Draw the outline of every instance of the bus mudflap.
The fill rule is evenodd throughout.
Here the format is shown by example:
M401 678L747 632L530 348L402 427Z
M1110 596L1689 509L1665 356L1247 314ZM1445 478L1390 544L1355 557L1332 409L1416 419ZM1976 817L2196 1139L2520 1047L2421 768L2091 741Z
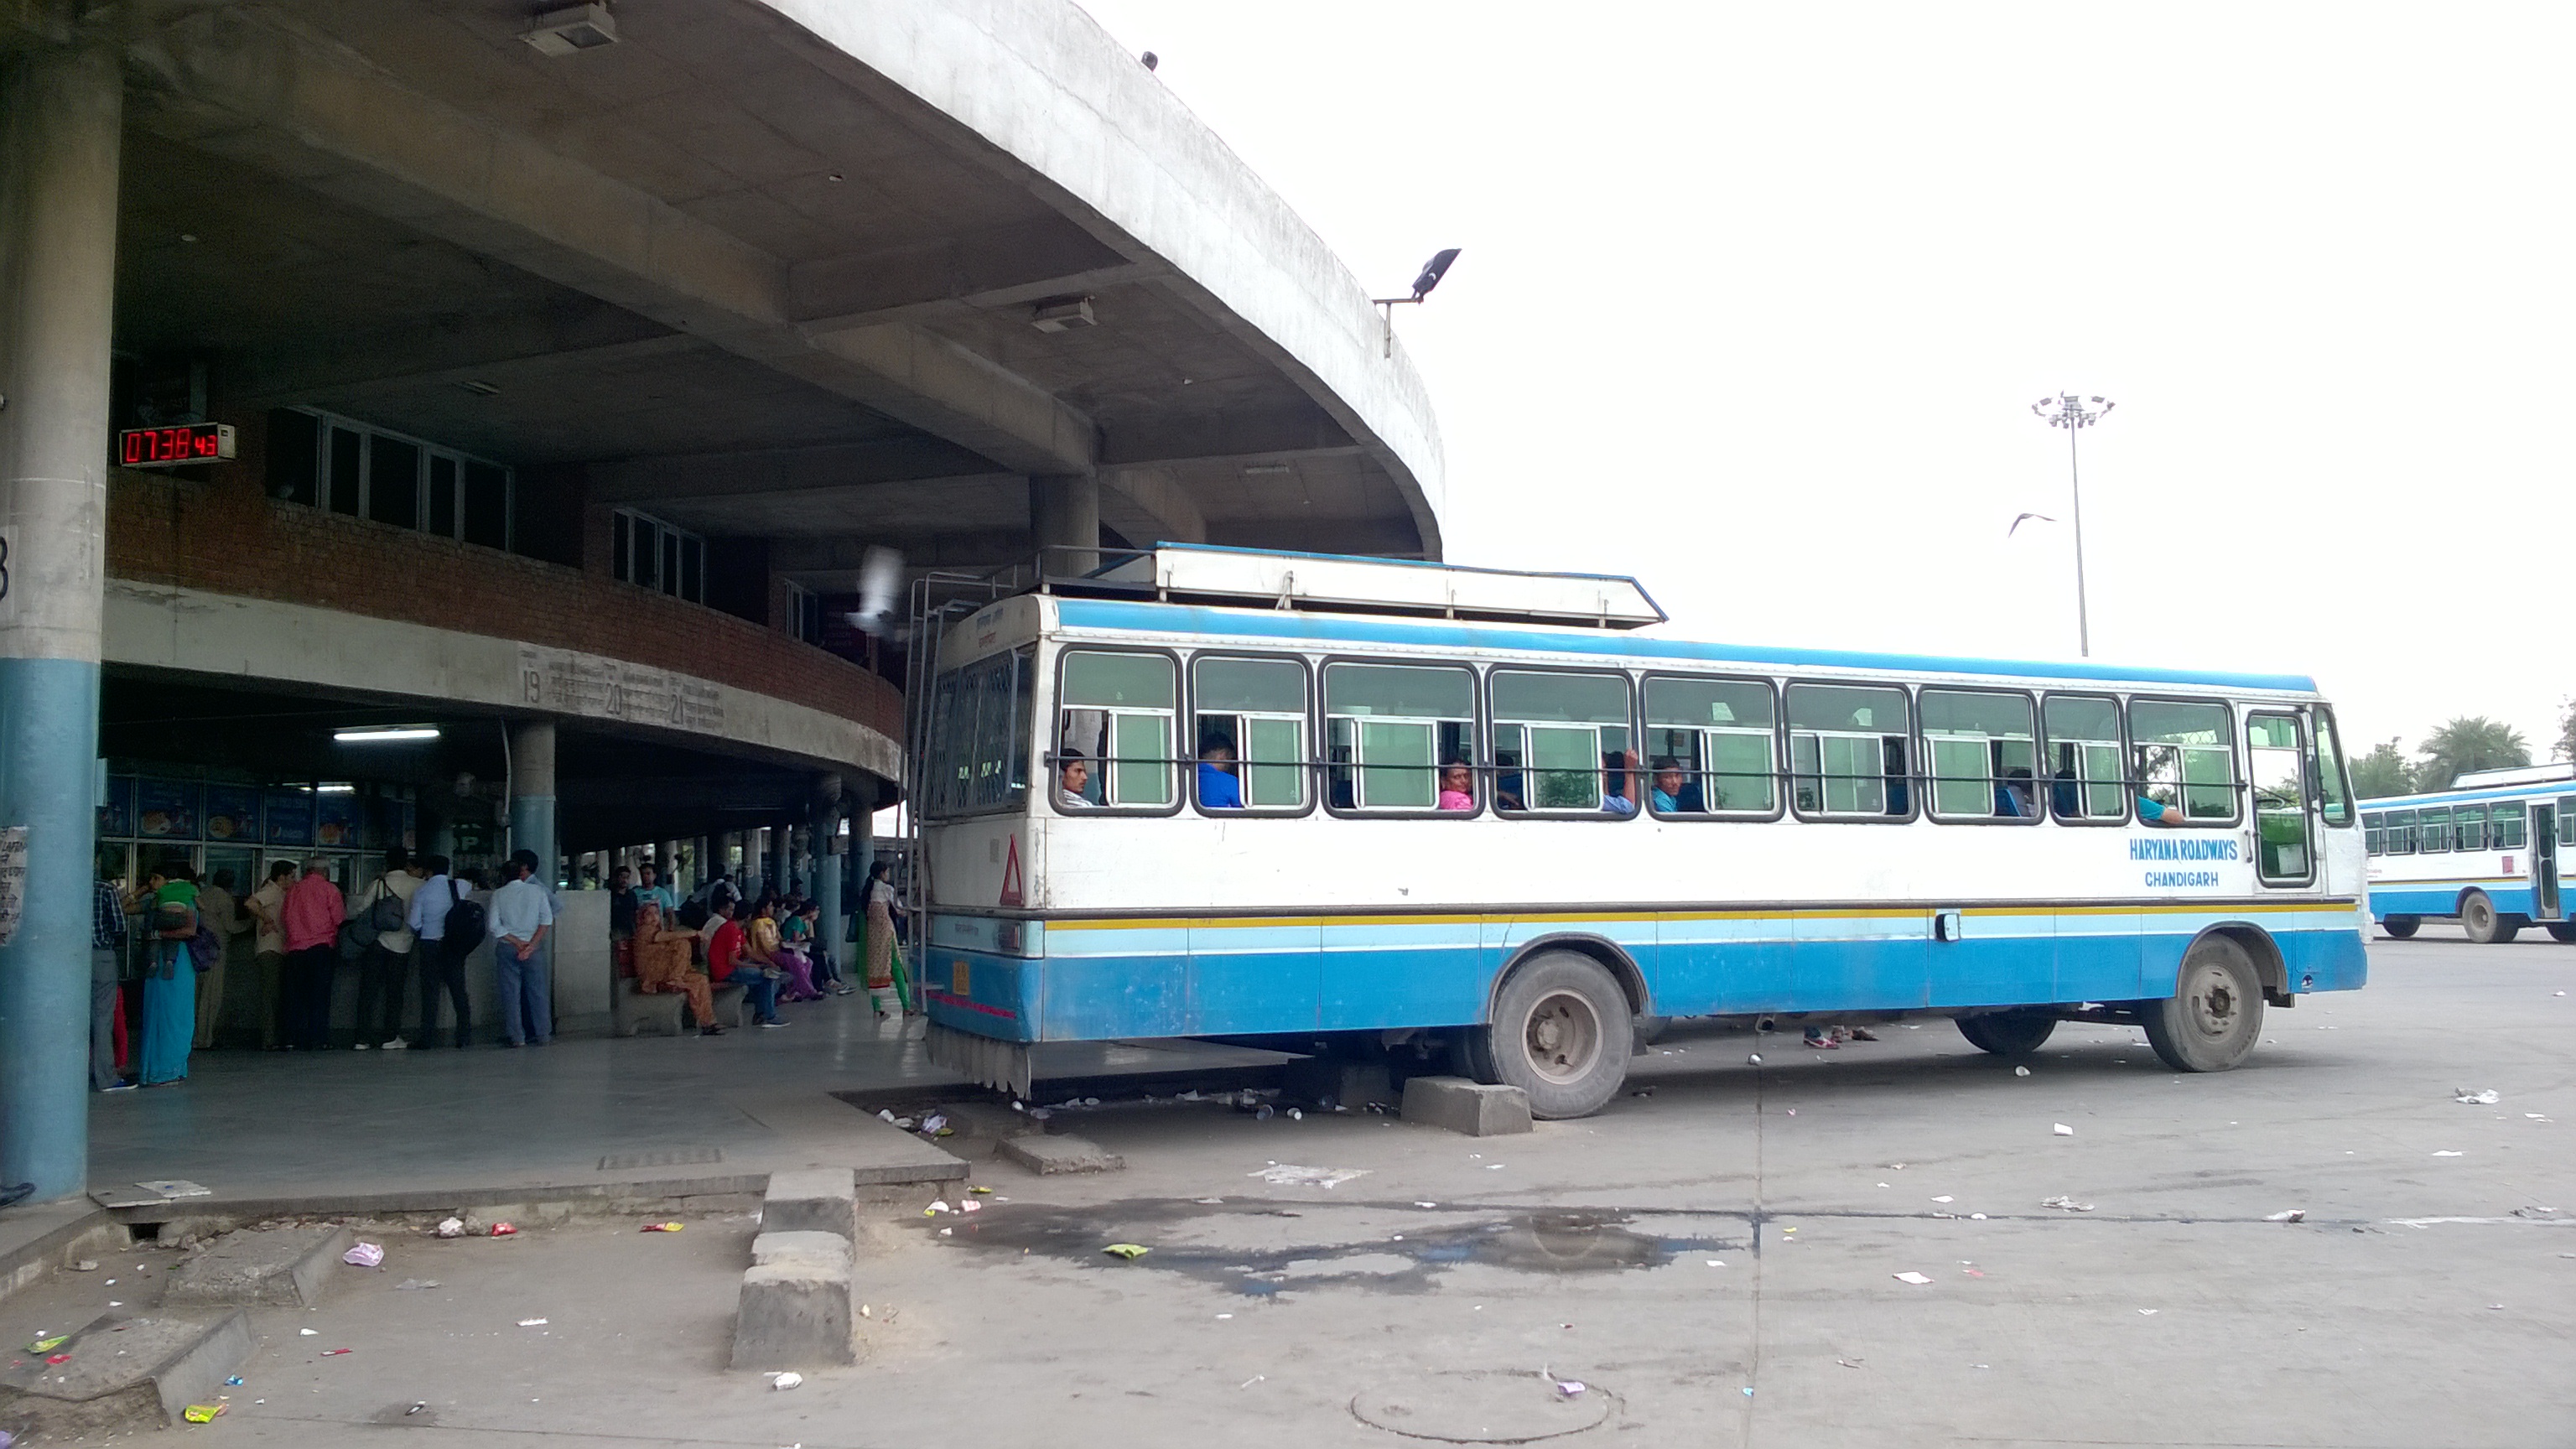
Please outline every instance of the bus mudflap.
M1032 1094L1032 1055L1029 1045L997 1040L933 1024L927 1025L924 1043L931 1064L956 1073L979 1085L1026 1099Z

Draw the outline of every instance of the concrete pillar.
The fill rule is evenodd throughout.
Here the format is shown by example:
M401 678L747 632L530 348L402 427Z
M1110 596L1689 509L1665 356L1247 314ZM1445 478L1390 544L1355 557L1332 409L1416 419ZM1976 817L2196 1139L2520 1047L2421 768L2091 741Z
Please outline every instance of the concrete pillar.
M1079 475L1040 475L1029 478L1031 534L1046 576L1074 576L1088 573L1099 567L1100 517L1099 483L1096 478Z
M509 822L511 851L531 850L538 860L542 884L552 886L560 865L556 841L556 725L551 719L513 723L511 730Z
M0 947L0 1189L31 1181L38 1202L73 1197L86 1188L90 910L95 832L95 771L104 571L104 508L122 96L119 62L109 51L35 51L15 56L0 73L0 400L0 720L0 842L24 852L14 928Z
M782 897L788 892L791 877L793 824L783 817L768 832L770 842L769 877L770 888Z
M824 952L845 965L852 957L847 948L842 914L844 861L838 828L841 817L842 778L829 773L818 776L815 791L816 805L813 828L818 842L811 882L812 895L818 906L817 930Z

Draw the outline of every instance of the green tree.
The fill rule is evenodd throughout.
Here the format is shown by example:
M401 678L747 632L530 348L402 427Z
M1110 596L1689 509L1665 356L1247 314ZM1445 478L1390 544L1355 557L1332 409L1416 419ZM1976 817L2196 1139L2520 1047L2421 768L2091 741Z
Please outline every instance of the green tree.
M2353 792L2360 799L2376 799L2409 794L2413 787L2412 769L2405 757L2400 738L2392 738L2374 746L2370 751L2350 761Z
M2576 699L2570 699L2562 703L2561 728L2553 758L2576 760Z
M2418 789L2440 789L2449 787L2458 775L2471 771L2527 765L2531 762L2528 744L2518 731L2501 722L2481 717L2458 717L2429 733L2418 750L2424 758L2414 774Z

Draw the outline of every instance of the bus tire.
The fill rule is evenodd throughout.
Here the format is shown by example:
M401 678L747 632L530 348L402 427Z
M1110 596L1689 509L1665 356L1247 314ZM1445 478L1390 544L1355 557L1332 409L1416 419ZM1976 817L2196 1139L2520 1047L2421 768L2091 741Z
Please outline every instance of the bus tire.
M2576 943L2576 922L2554 922L2546 924L2546 930L2556 940L2563 943Z
M2420 926L2420 918L2413 916L2399 916L2391 915L2381 923L2382 930L2389 937L2402 940L2414 938Z
M2468 940L2477 944L2488 944L2512 941L2519 929L2496 910L2490 898L2481 891L2471 890L2462 897L2459 909L2459 921Z
M2052 1013L2034 1010L2020 1010L1959 1017L1955 1023L1965 1039L1982 1051L2002 1057L2026 1056L2038 1050L2052 1034L2059 1021Z
M1659 1042L1671 1028L1673 1017L1662 1015L1640 1014L1635 1016L1632 1025L1632 1050L1639 1052Z
M1626 995L1608 971L1592 958L1574 951L1545 951L1524 962L1507 980L1497 1000L1491 1027L1481 1034L1495 1074L1488 1079L1523 1089L1529 1100L1532 1116L1546 1121L1593 1114L1614 1097L1623 1081L1631 1053L1632 1011Z
M2259 975L2244 948L2228 937L2211 935L2194 942L2179 968L2175 996L2142 1004L2141 1021L2153 1050L2173 1071L2198 1073L2228 1070L2238 1065L2258 1041L2265 1009Z

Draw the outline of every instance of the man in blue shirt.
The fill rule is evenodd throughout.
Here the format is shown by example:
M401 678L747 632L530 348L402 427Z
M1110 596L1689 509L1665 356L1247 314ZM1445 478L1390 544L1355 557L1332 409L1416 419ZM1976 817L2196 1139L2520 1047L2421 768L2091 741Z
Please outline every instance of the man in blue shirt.
M120 1080L115 1071L114 1016L119 985L119 958L129 929L118 886L104 878L95 882L93 903L91 1076L94 1089L103 1092L132 1091L133 1083Z
M660 884L656 865L649 862L640 865L640 883L633 889L637 906L650 902L659 906L667 919L676 916L678 901L669 887Z
M1197 775L1198 800L1202 808L1244 809L1240 780L1235 773L1234 749L1231 741L1221 734L1210 734L1202 739Z

